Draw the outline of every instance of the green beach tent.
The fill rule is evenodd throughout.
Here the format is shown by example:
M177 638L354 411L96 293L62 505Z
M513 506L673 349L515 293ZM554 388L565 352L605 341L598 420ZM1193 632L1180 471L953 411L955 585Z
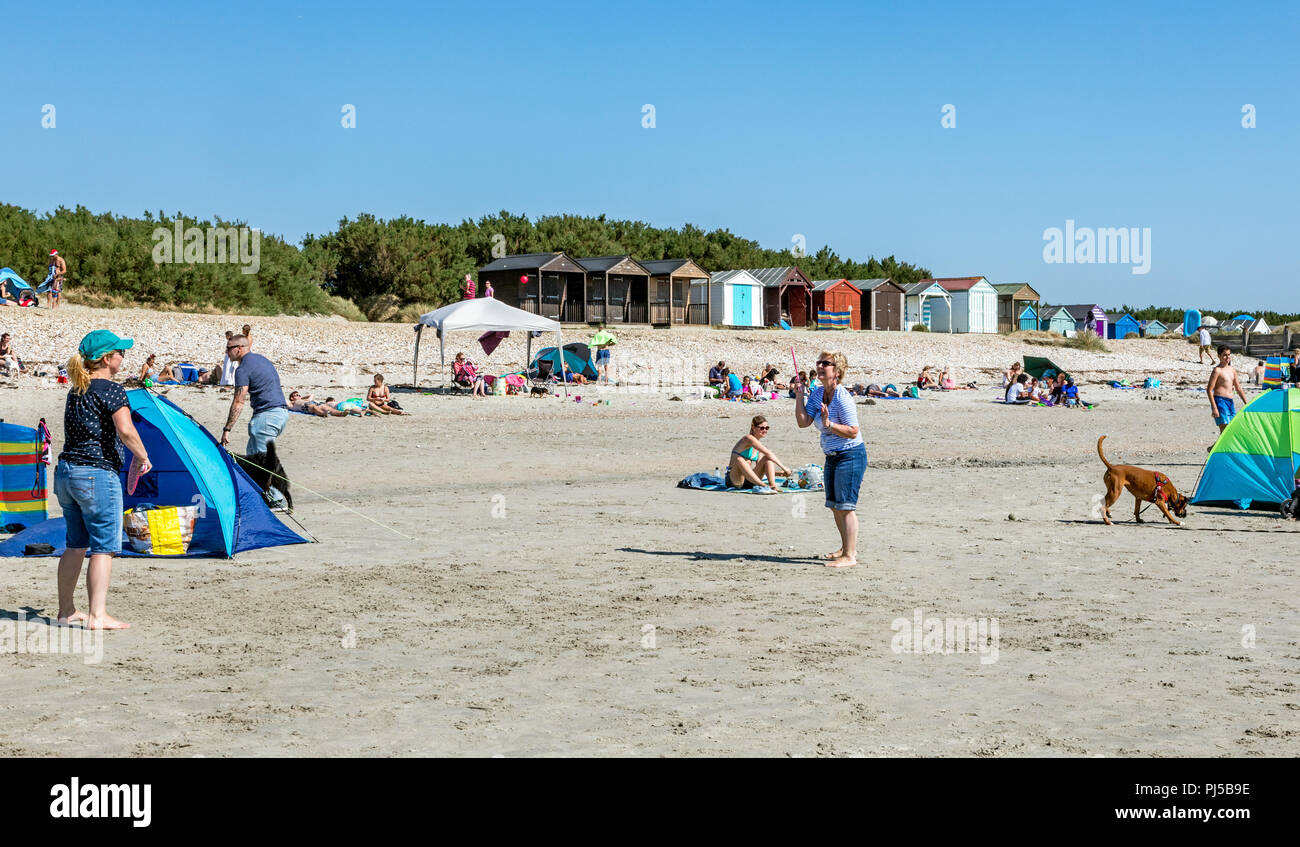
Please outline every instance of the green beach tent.
M1233 418L1215 444L1203 469L1191 503L1255 501L1267 503L1281 503L1290 498L1295 488L1295 473L1300 464L1300 388L1268 390L1251 402Z
M1050 371L1054 377L1056 373L1065 373L1066 379L1070 378L1069 374L1065 372L1057 365L1049 359L1044 357L1023 356L1024 372L1037 379L1044 378L1044 373Z

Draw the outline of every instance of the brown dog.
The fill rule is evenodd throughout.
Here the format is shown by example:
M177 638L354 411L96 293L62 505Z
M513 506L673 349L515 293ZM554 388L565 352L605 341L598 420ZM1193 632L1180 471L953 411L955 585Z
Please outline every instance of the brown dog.
M1144 503L1155 503L1171 523L1181 526L1181 522L1174 517L1185 518L1187 513L1187 498L1179 494L1171 480L1161 473L1129 465L1111 465L1102 451L1103 434L1098 440L1097 449L1099 456L1108 469L1103 477L1107 489L1103 506L1103 518L1106 524L1113 525L1108 510L1120 497L1125 487L1135 498L1134 514L1136 523L1142 523L1140 515ZM1173 506L1173 514L1170 513L1169 506Z

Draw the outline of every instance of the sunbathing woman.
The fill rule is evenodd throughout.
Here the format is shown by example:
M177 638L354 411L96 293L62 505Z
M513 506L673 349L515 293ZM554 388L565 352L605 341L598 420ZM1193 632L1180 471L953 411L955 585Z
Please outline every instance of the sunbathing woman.
M1022 370L1022 363L1018 361L1012 364L1009 369L1003 372L1001 388L1005 389L1016 381Z
M760 443L771 427L764 415L753 416L750 432L741 438L734 446L728 461L726 481L729 486L745 489L755 488L760 493L776 493L776 472L778 468L788 477L792 472L779 460L773 452Z
M170 366L165 366L160 370L155 366L156 354L150 354L142 366L139 378L141 382L147 379L152 380L155 384L170 381L177 381Z
M926 364L923 368L917 380L917 386L921 389L937 389L939 385L930 373L932 366Z
M389 414L404 415L408 414L391 397L391 393L384 381L383 374L375 374L373 384L367 395L367 401L370 411L380 414Z
M883 387L878 384L872 384L866 386L866 396L873 397L896 398L902 395L893 384L889 384Z

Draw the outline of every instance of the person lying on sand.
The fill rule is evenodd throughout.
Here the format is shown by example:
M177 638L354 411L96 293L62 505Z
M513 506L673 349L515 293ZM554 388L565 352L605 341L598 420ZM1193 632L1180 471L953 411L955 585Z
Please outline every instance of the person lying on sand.
M878 384L873 384L866 386L866 396L871 397L899 397L902 395L893 384L889 384L883 387Z
M289 393L289 409L322 417L337 416L347 416L347 412L336 409L333 405L333 397L327 398L322 401L316 401L311 394L305 394L296 391Z
M728 461L726 483L732 487L744 489L755 488L760 493L775 493L777 489L776 480L776 469L780 469L784 475L789 476L792 472L761 442L771 428L764 415L753 416L749 433L741 437L733 447Z
M371 411L380 414L389 414L404 415L408 414L396 401L392 399L390 390L385 383L383 374L375 374L373 384L367 395L367 401Z

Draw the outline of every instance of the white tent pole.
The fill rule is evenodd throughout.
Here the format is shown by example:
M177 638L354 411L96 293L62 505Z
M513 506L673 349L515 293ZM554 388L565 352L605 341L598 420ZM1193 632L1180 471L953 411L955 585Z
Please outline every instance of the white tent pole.
M442 378L442 384L445 388L446 383L445 354L445 332L442 326L438 327L440 347L440 370Z

